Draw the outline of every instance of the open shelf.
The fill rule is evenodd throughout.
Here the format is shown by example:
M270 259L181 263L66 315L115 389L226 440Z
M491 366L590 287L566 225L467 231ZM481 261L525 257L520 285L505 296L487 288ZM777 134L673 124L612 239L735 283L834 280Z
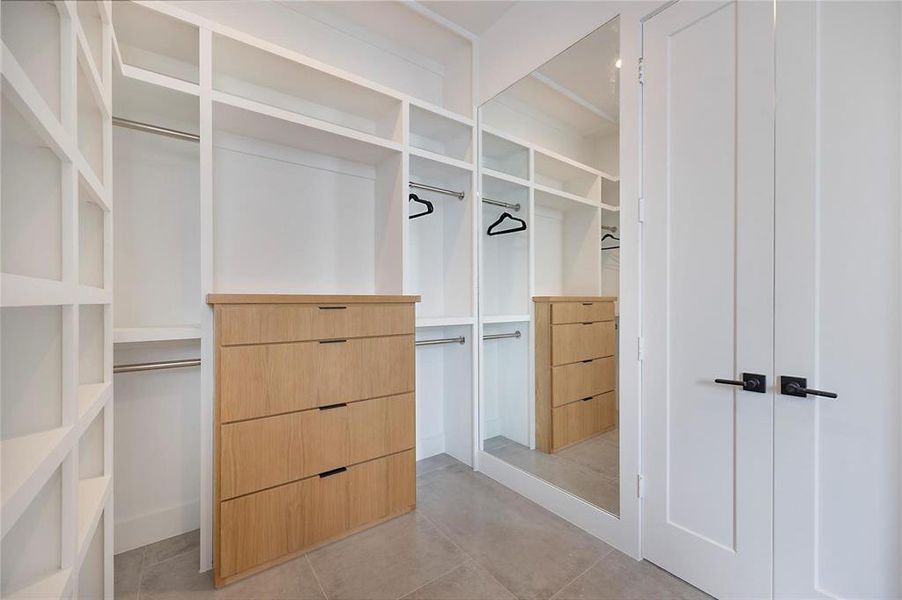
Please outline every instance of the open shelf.
M87 186L83 183L79 188L79 207L78 211L79 225L79 284L100 288L104 288L104 254L105 216L103 208L97 203L95 198Z
M98 478L102 479L104 474L104 414L101 410L85 429L78 443L78 465L79 481Z
M531 321L531 314L513 314L511 315L492 315L486 316L481 320L485 324L517 323L527 323Z
M59 158L28 124L4 93L2 101L2 171L0 175L0 225L2 229L2 255L0 259L0 270L5 273L45 279L60 280L62 271L61 258L62 253L61 232L62 221L61 200L62 166Z
M537 184L533 185L536 202L548 207L565 212L578 209L581 207L589 207L596 208L600 206L598 202L593 201L584 197L565 192Z
M201 339L201 329L199 325L194 326L172 327L152 327L118 328L114 328L114 343L118 344L125 343L139 343L159 341L165 341Z
M213 113L214 243L214 283L218 292L338 293L343 294L399 293L402 288L402 209L406 183L401 181L403 153L397 144L289 112L215 92Z
M513 142L493 133L483 130L481 151L483 160L482 164L483 168L509 175L518 179L528 181L530 177L529 166L529 148Z
M79 0L76 4L78 19L81 26L81 32L84 36L84 41L87 45L87 49L90 54L95 70L103 63L103 21L100 10L100 3L96 0ZM98 75L101 80L103 75L98 69Z
M91 170L93 176L101 182L104 178L103 152L104 136L104 115L98 103L98 99L92 89L91 76L80 63L77 72L77 92L78 104L77 127L77 139L79 151Z
M235 96L248 99L385 139L400 142L402 135L400 99L286 58L221 35L213 35L213 89Z
M410 156L410 181L465 193L463 200L449 195L413 188L409 190L420 198L431 201L436 209L432 214L408 220L409 234L409 247L407 255L409 279L409 292L423 296L417 308L419 318L454 317L472 317L474 310L472 298L473 256L472 231L472 172L418 156ZM407 207L411 212L421 210L412 204Z
M402 3L288 2L283 5L290 10L279 12L279 18L289 22L294 31L304 31L306 36L276 36L275 43L404 93L425 103L432 104L468 118L473 117L472 46L470 40L451 31Z
M535 262L534 289L536 295L597 295L600 290L600 265L601 207L573 201L553 194L542 193L536 187L534 198L535 214L532 220Z
M108 382L99 383L81 384L78 389L78 414L80 422L89 418L103 407L107 402L112 391L112 384Z
M529 188L505 179L501 179L483 172L482 181L482 198L520 205L519 211L481 202L482 226L480 230L482 254L482 310L485 315L529 314L529 230L509 234L490 236L485 232L505 211L524 220L532 227L532 220L529 210Z
M113 25L119 50L123 63L193 83L199 83L199 32L197 27L173 18L151 9L126 0L113 1Z
M475 317L424 317L416 319L416 328L442 327L464 325L472 325L475 321Z
M410 104L410 132L409 145L467 163L473 163L473 126L415 105Z
M105 545L103 504L98 504L97 513L93 515L89 531L91 535L79 547L80 570L79 568L77 598L81 600L103 600L105 596Z
M620 211L620 186L619 181L610 180L606 178L602 178L601 197L602 207L608 210Z
M520 331L521 337L484 340L482 348L483 361L482 398L483 440L501 436L527 446L530 444L529 418L530 412L529 405L529 322L490 323L484 322L483 335L505 334Z
M591 168L536 149L534 154L535 164L535 183L545 188L549 188L596 204L600 201L601 193L601 181L599 173Z
M114 341L152 341L177 332L165 331L200 323L202 303L200 283L200 243L197 233L200 229L200 149L197 142L114 126L113 184L116 203L113 232L116 251L114 255ZM127 77L114 77L114 114L122 118L192 133L199 132L199 102L196 96L159 87Z
M0 5L0 25L3 43L10 51L32 84L58 121L60 120L61 90L61 76L60 13L56 4L48 2L37 2L25 0L4 0Z
M100 304L92 304L79 306L79 355L78 359L79 373L79 384L89 384L102 383L104 379L104 347L105 307Z
M465 344L453 343L417 347L416 353L417 365L416 374L417 428L417 460L445 452L469 465L473 464L471 447L472 441L472 406L471 399L473 380L473 325L417 328L416 340L426 340L465 337Z
M5 597L15 596L17 592L24 596L24 590L35 585L57 584L56 580L48 582L47 578L61 570L61 555L64 543L60 523L63 518L63 479L62 468L57 467L35 495L29 505L3 536L1 549L3 578L0 584L0 593Z

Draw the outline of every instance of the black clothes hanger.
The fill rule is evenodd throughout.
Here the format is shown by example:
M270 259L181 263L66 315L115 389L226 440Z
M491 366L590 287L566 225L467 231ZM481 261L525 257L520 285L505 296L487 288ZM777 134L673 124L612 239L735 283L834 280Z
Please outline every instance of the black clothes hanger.
M516 217L508 212L504 212L495 222L490 225L487 231L487 235L491 236L507 234L527 230L527 223L522 219ZM495 231L495 228L503 222L506 218L517 222L520 224L518 227L499 231Z
M422 204L426 206L426 210L417 214L409 215L409 219L413 219L424 216L430 214L434 212L434 206L432 202L428 200L421 199L415 194L411 193L409 196L409 201L413 201Z
M609 233L603 236L601 240L603 244L603 242L608 239L612 239L619 242L620 238L615 236ZM617 246L607 247L602 246L602 251L608 250L619 249L620 247L618 244Z

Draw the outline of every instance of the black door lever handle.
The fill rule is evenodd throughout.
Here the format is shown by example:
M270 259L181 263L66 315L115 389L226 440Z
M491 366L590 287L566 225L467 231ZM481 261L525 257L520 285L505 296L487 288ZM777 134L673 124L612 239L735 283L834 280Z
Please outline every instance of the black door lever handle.
M838 398L838 394L831 392L807 388L807 379L787 376L781 376L781 394L799 397L805 397L809 395L819 396L833 399Z
M714 380L715 383L742 387L744 391L760 393L766 393L766 376L762 374L748 373L742 373L742 380L737 380L723 379L719 378Z

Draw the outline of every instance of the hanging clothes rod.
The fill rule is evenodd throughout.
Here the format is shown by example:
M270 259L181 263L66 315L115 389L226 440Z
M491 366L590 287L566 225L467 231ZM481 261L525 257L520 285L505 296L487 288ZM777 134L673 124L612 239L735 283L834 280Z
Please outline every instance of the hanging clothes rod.
M497 334L491 334L483 336L483 340L492 340L510 338L520 338L522 333L518 330L511 333Z
M178 139L196 142L200 141L199 135L172 129L154 125L113 116L112 121L113 125L131 129L155 134Z
M602 230L607 231L612 233L616 233L618 231L618 227L616 226L604 226L604 225L600 227Z
M201 366L201 359L196 359L190 359L171 361L140 363L121 365L117 365L113 367L113 373L125 373L147 371Z
M463 200L466 194L465 193L429 185L410 181L409 187L429 191L457 197L459 200Z
M521 205L518 203L513 204L493 199L483 196L482 198L482 202L488 204L493 205L512 210L517 211L521 210Z
M465 344L465 339L464 335L459 337L427 340L417 340L415 343L416 346L426 346L446 344L456 343L461 344Z

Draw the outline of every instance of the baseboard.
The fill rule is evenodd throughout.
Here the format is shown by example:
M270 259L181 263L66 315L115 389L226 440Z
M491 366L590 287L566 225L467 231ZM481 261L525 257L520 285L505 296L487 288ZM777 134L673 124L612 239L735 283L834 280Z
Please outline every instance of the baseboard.
M122 521L116 521L114 532L114 553L116 554L130 550L190 531L197 529L200 523L199 500L178 506L142 515Z

